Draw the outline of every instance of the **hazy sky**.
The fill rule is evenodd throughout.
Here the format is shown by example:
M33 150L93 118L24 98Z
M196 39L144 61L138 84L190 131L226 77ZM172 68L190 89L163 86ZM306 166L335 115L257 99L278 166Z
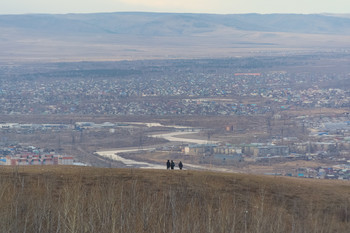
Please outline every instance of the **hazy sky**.
M0 0L0 14L37 13L80 13L103 12L138 11L167 12L219 13L231 14L240 13L350 13L350 0Z

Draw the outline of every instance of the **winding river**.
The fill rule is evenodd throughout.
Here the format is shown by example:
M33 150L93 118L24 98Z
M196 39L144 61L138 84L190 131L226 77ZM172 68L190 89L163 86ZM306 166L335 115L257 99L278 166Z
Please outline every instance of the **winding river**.
M133 167L153 169L165 169L165 163L162 165L151 163L146 162L142 162L130 159L123 158L120 154L125 153L134 152L147 151L156 150L155 146L151 146L153 147L148 147L140 149L141 148L123 148L114 150L102 151L95 152L100 156L120 162L124 164L129 167ZM167 140L171 142L178 142L194 144L205 144L209 142L206 140L190 138L184 138L180 136L191 135L189 134L198 133L198 130L193 130L192 128L177 126L164 126L157 123L142 123L149 127L155 126L160 126L172 128L177 128L191 130L186 132L184 131L178 131L167 133L158 134L150 135L151 137L162 138ZM203 166L188 164L186 163L184 168L201 169L207 170L208 168ZM227 169L218 169L221 171L225 171ZM216 143L215 141L211 141L211 143Z

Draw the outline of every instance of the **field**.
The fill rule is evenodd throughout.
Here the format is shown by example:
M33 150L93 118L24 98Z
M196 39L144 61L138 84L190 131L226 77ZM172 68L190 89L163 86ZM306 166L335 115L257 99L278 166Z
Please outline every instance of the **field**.
M212 173L211 172L128 169L77 167L10 167L2 168L0 172L0 194L1 198L0 211L0 232L174 232L308 232L347 232L350 227L350 187L349 182L336 181L297 179L282 177L271 177L242 174Z

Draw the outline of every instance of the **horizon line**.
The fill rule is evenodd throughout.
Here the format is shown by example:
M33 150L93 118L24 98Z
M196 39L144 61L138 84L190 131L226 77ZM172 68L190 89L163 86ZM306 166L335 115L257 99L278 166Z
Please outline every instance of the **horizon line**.
M260 13L256 12L242 13L216 13L194 12L178 12L156 11L109 11L111 12L106 11L102 11L100 12L77 12L55 13L42 13L44 12L38 13L40 12L34 13L0 13L1 16L12 15L70 15L79 14L83 15L92 14L106 14L127 13L133 13L138 14L136 13L151 14L180 14L207 15L255 15L253 14L260 15L329 15L334 15L338 16L345 15L349 15L350 17L350 12L348 13L333 13L329 12L315 13L291 13L293 12L285 13L277 13L279 12L271 13Z

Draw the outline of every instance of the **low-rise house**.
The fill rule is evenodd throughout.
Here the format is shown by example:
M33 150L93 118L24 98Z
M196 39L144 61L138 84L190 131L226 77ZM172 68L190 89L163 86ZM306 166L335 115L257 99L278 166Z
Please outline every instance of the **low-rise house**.
M0 158L0 165L14 165L12 166L21 165L73 165L74 159L72 156L59 155L45 154L39 155L31 153L26 153L24 154L20 154L11 156L11 155L6 156Z
M184 147L184 153L188 155L204 155L213 154L214 149L218 146L214 144L194 144L196 145L191 145Z

